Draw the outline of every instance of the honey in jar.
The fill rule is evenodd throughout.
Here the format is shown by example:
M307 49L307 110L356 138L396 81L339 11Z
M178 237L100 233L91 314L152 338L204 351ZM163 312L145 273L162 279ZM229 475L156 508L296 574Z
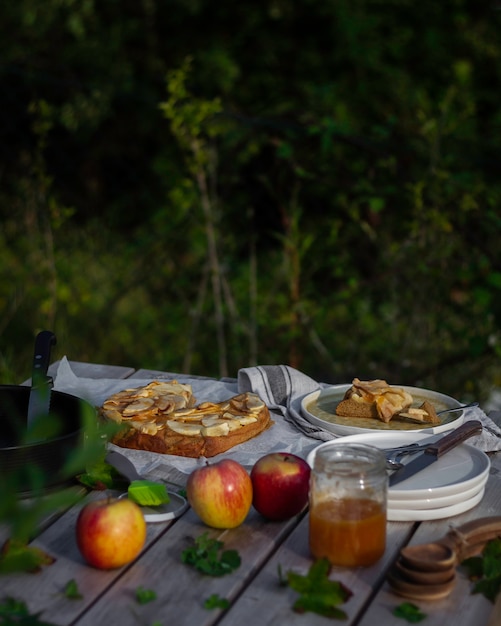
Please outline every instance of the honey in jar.
M375 447L362 444L338 444L319 449L315 456L310 493L309 543L312 555L316 558L327 558L333 565L351 567L368 566L376 562L384 553L386 542L386 516L387 478L384 455Z
M310 512L310 549L315 558L327 558L331 563L342 566L363 566L370 565L379 559L384 552L386 540L386 513L378 503L370 500L345 498L338 501L325 501L317 504Z

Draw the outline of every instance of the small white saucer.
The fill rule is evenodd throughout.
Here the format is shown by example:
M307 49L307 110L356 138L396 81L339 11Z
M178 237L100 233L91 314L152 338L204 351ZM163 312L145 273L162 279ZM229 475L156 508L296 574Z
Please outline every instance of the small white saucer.
M169 492L170 502L156 506L140 506L146 522L153 523L165 522L179 517L188 508L188 504L185 498L181 495ZM127 498L128 494L124 493L119 496L119 498Z

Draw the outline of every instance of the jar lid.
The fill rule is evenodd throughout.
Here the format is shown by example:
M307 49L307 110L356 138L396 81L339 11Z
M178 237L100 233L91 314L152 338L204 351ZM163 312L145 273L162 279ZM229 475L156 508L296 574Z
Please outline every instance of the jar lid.
M316 471L346 476L355 475L382 475L386 476L386 458L383 451L376 447L368 444L356 443L336 443L336 445L328 446L319 449L316 454L314 460L314 470Z

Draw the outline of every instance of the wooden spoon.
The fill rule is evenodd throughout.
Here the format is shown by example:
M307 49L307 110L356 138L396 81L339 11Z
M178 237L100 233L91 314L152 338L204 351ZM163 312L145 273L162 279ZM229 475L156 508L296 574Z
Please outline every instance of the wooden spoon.
M458 564L467 557L480 552L488 541L497 537L501 536L501 516L494 516L471 521L450 530L443 538L435 542L405 547L400 552L402 558L407 566L420 571L430 571L445 570Z
M465 559L472 555L480 553L487 542L501 536L501 516L478 519L464 524L456 528L452 528L443 538L435 542L401 548L400 556L387 576L389 583L395 592L411 599L420 600L433 600L445 598L453 589L455 582L455 567Z
M455 576L455 568L452 566L446 569L434 571L426 571L416 570L406 566L405 562L398 560L395 564L395 574L407 581L423 585L433 585L446 583L451 581Z
M388 581L395 592L410 599L421 600L435 600L442 599L448 596L454 587L455 583L455 575L449 580L444 583L441 583L428 585L410 582L401 577L394 568L388 575Z
M425 572L448 571L456 566L457 557L455 552L451 546L441 542L424 544L402 548L400 552L401 559L405 566L414 570Z

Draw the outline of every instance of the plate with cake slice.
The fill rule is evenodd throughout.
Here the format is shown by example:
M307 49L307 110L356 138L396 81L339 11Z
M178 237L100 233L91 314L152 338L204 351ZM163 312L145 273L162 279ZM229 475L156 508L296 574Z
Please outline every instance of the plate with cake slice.
M389 384L383 380L362 381L355 377L351 384L334 385L316 391L305 396L301 402L301 410L304 417L314 425L339 436L353 435L374 431L412 431L432 434L454 429L461 425L464 419L464 412L459 401L449 396L436 391L413 387ZM456 409L440 415L436 414L445 409Z

